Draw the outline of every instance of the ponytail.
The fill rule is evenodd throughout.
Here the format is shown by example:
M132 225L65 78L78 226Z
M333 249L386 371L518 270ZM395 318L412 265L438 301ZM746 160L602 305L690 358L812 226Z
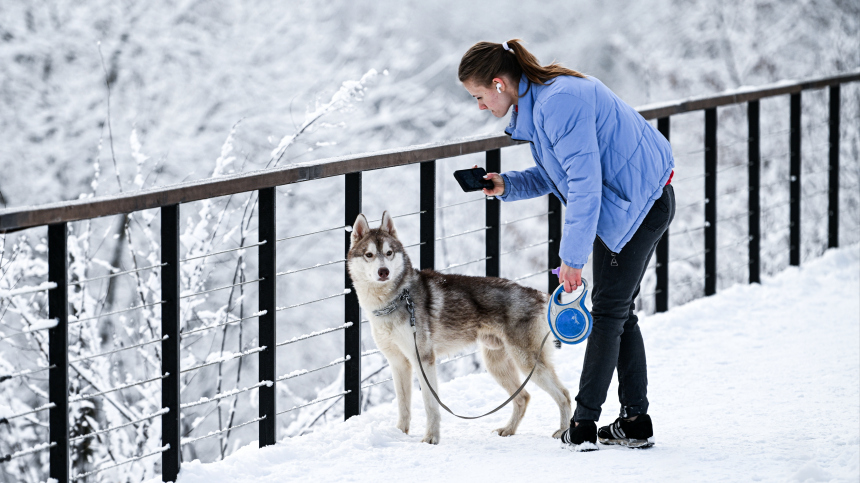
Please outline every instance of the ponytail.
M518 82L522 75L526 76L530 83L541 85L550 84L555 77L564 75L582 78L587 77L576 71L566 68L555 62L546 66L542 66L536 57L523 47L520 39L512 39L503 44L487 42L478 42L469 49L461 60L458 71L458 77L461 82L471 81L483 86L491 85L492 79L501 75L508 75L514 82Z

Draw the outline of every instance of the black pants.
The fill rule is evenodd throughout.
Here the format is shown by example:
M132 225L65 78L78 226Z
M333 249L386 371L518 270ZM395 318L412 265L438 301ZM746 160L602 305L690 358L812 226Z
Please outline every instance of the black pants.
M661 198L657 200L632 238L619 253L611 253L599 238L594 241L593 254L593 285L592 300L593 330L588 339L574 415L574 421L598 420L614 371L617 366L619 386L618 390L622 417L626 418L646 413L648 409L647 388L647 372L645 350L636 315L634 301L639 293L642 278L658 242L667 229L675 215L675 201L673 188L668 184L664 189Z

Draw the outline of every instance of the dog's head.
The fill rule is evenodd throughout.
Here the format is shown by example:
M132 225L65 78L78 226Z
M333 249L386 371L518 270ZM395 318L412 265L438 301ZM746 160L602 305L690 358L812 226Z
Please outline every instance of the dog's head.
M358 215L352 230L350 250L348 254L348 267L351 279L357 283L368 282L382 285L399 282L403 276L412 270L411 262L405 252L401 243L397 237L397 232L391 217L386 210L383 214L380 227L375 229L370 229L368 222L363 214Z

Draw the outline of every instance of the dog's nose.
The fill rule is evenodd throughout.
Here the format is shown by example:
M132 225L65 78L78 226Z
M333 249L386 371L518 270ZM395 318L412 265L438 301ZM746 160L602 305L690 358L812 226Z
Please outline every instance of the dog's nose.
M389 275L389 271L387 268L383 267L378 269L378 274L381 279L384 279L388 277Z

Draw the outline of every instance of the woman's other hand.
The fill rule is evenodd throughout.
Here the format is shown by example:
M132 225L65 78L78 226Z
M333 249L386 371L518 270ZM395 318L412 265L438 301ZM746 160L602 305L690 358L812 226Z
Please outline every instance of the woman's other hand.
M569 293L577 289L582 284L581 279L581 269L569 267L562 262L559 273L559 283L564 285L565 292Z
M483 178L493 182L494 186L492 190L484 188L482 191L487 196L500 196L504 194L505 188L504 179L497 173L489 173ZM473 168L479 168L476 164Z

